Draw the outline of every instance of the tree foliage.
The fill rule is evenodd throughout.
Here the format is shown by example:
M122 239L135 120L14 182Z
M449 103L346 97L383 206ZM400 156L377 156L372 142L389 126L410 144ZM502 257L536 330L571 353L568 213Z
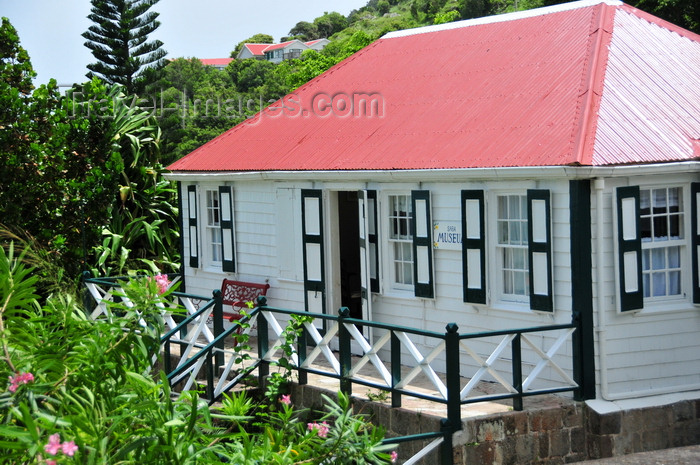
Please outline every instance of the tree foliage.
M324 12L323 15L314 19L314 24L316 27L318 38L329 38L334 34L344 29L348 26L348 21L346 17L337 12Z
M77 277L80 271L91 267L105 272L125 257L131 266L138 260L143 268L152 269L161 266L172 270L179 250L174 188L162 179L162 167L159 163L159 130L153 116L137 107L119 85L108 85L96 78L70 90L67 96L61 96L54 80L30 93L33 69L13 27L5 18L0 33L2 52L0 59L0 96L2 100L0 142L0 202L3 228L50 251L52 258L66 269L69 279ZM124 230L114 225L132 224L133 235L125 238Z
M283 41L288 40L294 38L298 39L302 41L308 41L313 40L319 38L319 34L316 24L305 21L299 21L289 32L289 36L282 38Z
M162 131L162 161L165 165L176 160L235 125L253 112L245 108L247 102L237 90L229 72L204 65L196 58L189 59L179 58L170 62L164 67L158 80L147 86L145 94L150 101L155 101L158 108L158 123ZM229 66L237 66L250 60L236 60ZM259 107L256 103L251 109Z
M315 77L321 74L336 64L360 50L375 40L374 37L363 31L357 31L350 37L344 40L329 44L323 51L307 50L303 52L300 59L285 61L277 65L277 72L273 74L276 78L285 82L290 91L299 87Z
M88 65L88 78L99 77L110 83L122 84L130 94L138 89L136 81L143 67L160 67L166 54L162 47L163 43L158 40L148 41L148 36L160 26L157 12L149 11L160 0L91 0L92 8L88 18L94 23L81 35L86 39L85 46L90 49L97 62Z
M54 250L67 261L67 267L77 273L86 254L88 245L99 240L100 227L108 222L107 208L115 200L112 196L117 189L118 177L111 174L123 171L123 164L118 148L110 139L109 122L102 119L92 121L74 117L73 101L61 97L54 79L29 94L30 84L29 77L34 74L28 57L21 47L15 31L8 20L4 19L0 34L3 47L1 61L0 95L3 100L0 140L0 208L3 212L2 223L18 232L23 231L34 237L38 242ZM98 99L105 98L105 87L93 82L90 94Z
M627 3L642 10L660 17L670 22L699 34L700 34L700 6L696 0L631 0Z
M381 444L385 432L351 411L349 397L339 394L338 402L325 398L327 412L315 413L294 409L290 396L258 401L242 393L226 396L218 407L209 407L196 390L173 396L165 373L157 370L154 361L160 358L160 338L164 331L162 307L181 315L187 312L180 306L172 306L175 287L163 276L132 278L113 291L121 298L106 303L106 318L91 320L86 309L71 294L56 294L41 304L37 299L36 285L39 279L24 261L29 251L16 252L11 241L0 248L0 455L3 463L122 464L197 464L234 463L239 465L322 463L388 464L393 461L387 450L393 447Z

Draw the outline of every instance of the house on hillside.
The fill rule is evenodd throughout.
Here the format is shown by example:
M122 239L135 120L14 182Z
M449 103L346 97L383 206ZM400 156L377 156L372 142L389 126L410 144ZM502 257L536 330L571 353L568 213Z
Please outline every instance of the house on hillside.
M264 50L272 44L245 43L241 49L235 59L245 59L249 58L264 59L265 57Z
M305 42L305 45L311 49L318 51L320 51L324 49L326 45L331 42L326 38L319 38L321 39L316 39L311 41Z
M307 42L302 42L296 39L276 44L261 44L245 43L237 55L237 59L253 58L260 59L264 59L274 63L278 63L284 60L300 58L303 51L310 49L318 51L322 50L329 43L328 39L323 38Z
M700 36L620 2L594 0L390 33L274 104L171 165L170 178L178 182L182 205L183 271L188 292L208 294L226 278L269 283L268 299L273 306L334 314L341 305L349 307L353 316L437 331L454 321L463 333L568 323L574 314L582 317L584 344L591 362L585 375L596 379L593 397L612 400L700 389L700 212Z
M301 53L309 48L306 44L296 39L288 41L278 44L273 44L267 47L264 51L265 59L274 63L278 63L284 60L291 59L296 59L301 57Z

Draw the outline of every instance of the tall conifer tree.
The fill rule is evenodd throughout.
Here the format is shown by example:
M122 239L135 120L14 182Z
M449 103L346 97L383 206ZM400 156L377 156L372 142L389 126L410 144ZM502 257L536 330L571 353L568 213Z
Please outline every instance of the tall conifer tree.
M87 65L90 72L86 75L90 78L97 76L110 83L123 84L128 92L136 91L136 81L145 67L158 67L162 66L166 52L162 47L163 43L158 40L148 41L148 36L160 26L157 12L149 11L159 0L91 0L92 5L91 14L87 17L94 23L82 36L87 40L84 45L90 49L97 62Z

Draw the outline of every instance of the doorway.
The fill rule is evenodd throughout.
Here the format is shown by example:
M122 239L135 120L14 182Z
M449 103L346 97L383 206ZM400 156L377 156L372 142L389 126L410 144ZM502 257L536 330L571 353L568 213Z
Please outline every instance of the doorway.
M338 191L338 226L340 269L340 283L341 305L350 309L350 317L359 319L363 318L362 311L361 267L359 229L358 191Z

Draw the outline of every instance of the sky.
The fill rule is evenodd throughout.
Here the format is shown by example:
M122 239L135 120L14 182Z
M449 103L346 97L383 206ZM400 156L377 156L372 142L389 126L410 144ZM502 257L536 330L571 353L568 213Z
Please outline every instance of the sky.
M162 41L170 59L181 57L214 58L227 58L238 43L258 33L270 34L277 42L299 21L311 21L325 12L336 11L347 16L351 11L367 4L367 0L297 0L293 2L277 0L237 1L229 0L162 0L150 10L160 13L161 27L149 36L149 40L158 39ZM37 75L34 84L38 86L53 77L60 85L86 81L86 65L94 60L81 35L92 23L87 18L91 8L90 0L0 0L0 16L7 17L18 32L21 44L28 52Z

